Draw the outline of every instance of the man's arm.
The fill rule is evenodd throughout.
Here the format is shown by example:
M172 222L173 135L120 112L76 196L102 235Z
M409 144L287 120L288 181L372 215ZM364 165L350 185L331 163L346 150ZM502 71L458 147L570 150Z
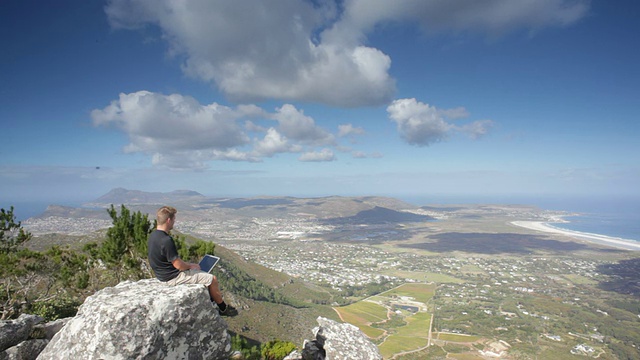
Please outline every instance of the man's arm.
M195 269L199 270L200 268L199 264L189 263L185 262L181 259L180 258L176 258L172 263L173 266L180 271L185 271L191 269Z

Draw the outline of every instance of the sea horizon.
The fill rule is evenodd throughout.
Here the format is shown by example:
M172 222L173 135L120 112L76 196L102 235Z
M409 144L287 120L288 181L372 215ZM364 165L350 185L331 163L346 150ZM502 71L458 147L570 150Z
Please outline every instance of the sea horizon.
M551 210L567 212L568 215L563 217L566 222L556 223L548 223L554 227L559 229L599 235L640 242L640 196L606 196L602 195L586 196L534 196L512 195L441 195L437 196L399 197L399 198L412 204L423 206L431 204L495 204L526 205L535 206L543 210Z

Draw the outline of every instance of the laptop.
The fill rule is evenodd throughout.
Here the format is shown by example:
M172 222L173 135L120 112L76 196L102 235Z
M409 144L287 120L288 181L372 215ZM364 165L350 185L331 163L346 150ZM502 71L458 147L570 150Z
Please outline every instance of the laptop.
M210 273L220 259L219 257L207 254L202 259L199 263L201 270L205 272Z

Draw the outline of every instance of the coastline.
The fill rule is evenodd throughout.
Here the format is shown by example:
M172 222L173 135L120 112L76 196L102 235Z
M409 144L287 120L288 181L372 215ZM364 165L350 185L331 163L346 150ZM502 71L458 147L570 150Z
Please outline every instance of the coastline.
M626 250L640 251L640 242L597 234L587 233L562 229L549 225L549 223L540 221L512 221L511 224L520 227L541 232L558 234L591 242L599 244Z

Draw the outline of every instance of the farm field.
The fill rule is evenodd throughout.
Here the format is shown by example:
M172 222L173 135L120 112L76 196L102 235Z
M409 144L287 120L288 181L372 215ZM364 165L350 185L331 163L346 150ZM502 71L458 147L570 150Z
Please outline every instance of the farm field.
M436 284L414 283L409 283L347 306L335 309L343 320L358 327L368 336L376 341L384 358L390 358L396 354L417 351L428 346L431 326L432 314L427 310L429 302L435 293Z

